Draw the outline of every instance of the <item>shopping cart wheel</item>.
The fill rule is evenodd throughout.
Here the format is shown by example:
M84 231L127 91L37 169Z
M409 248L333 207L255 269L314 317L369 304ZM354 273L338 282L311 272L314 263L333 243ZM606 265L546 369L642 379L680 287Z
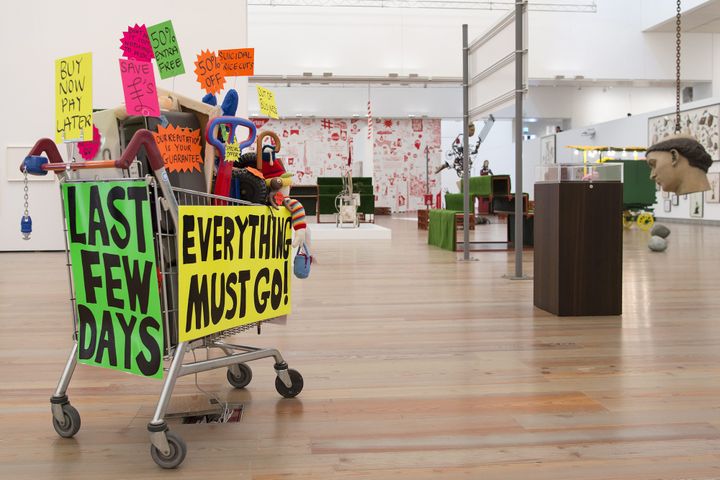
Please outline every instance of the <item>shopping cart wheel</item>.
M79 431L81 424L81 420L78 410L68 403L62 405L62 409L64 420L61 424L54 416L53 418L53 427L60 436L64 438L71 438Z
M249 384L252 379L252 371L250 367L243 363L237 364L239 371L239 375L234 374L231 368L227 369L227 379L230 384L235 388L241 389L245 387Z
M291 383L291 387L287 387L279 377L276 377L275 384L276 389L279 394L286 398L292 398L298 395L302 391L304 384L303 378L301 374L297 371L292 369L288 369L287 371L290 377Z
M166 469L172 469L178 467L183 462L187 452L187 448L183 439L176 434L170 431L165 431L170 451L167 456L158 450L152 443L150 449L151 456L157 465Z

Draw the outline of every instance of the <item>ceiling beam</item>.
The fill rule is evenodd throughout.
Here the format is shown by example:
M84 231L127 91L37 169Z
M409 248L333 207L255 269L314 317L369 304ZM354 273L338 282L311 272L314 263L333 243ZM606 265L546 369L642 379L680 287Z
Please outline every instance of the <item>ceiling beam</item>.
M248 0L248 6L295 7L346 7L369 8L413 8L436 9L479 10L506 10L513 9L515 5L515 0L486 0L482 1L470 0ZM595 13L597 9L597 0L548 0L529 3L529 9L536 11Z
M431 77L414 75L406 76L393 75L384 77L382 76L344 76L329 75L325 74L323 75L257 75L248 78L250 83L300 85L340 85L344 84L351 85L419 86L447 86L456 87L462 84L462 77Z

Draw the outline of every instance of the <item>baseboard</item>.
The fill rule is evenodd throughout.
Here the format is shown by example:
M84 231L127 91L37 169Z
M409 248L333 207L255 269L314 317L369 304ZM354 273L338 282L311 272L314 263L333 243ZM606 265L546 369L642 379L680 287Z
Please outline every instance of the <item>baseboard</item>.
M713 226L720 226L720 220L694 219L677 218L661 217L655 217L656 223L661 222L667 223L688 224L694 225Z

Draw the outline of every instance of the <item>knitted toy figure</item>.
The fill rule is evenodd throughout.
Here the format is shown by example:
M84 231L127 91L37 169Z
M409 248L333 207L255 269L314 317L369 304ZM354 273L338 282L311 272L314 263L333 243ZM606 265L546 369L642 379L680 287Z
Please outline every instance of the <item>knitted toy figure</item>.
M269 190L268 198L271 205L276 208L281 205L285 206L290 212L292 216L292 226L295 232L292 245L295 248L300 246L307 242L306 227L307 227L305 211L303 205L297 200L289 197L290 188L292 185L292 174L287 172L280 159L275 158L275 147L268 145L262 147L262 173L265 178L267 186Z

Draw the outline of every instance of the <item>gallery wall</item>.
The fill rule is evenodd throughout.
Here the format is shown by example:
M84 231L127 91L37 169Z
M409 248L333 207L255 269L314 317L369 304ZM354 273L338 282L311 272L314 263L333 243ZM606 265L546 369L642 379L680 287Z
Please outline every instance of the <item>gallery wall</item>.
M363 174L366 161L367 123L366 119L327 118L263 119L261 118L252 118L258 128L258 132L267 131L275 132L281 140L281 149L278 154L283 160L288 171L294 174L294 185L310 185L317 184L317 177L342 176L349 166L357 177Z
M525 117L556 118L570 119L573 128L579 128L620 118L628 114L635 115L659 109L674 103L675 99L675 87L596 87L590 86L576 87L562 86L554 87L546 86L544 87L531 87L526 98L524 109Z
M645 30L664 22L675 19L676 0L642 0L642 29ZM682 0L682 11L687 12L691 10L713 2L715 0Z
M0 88L4 92L3 113L0 117L0 151L4 165L0 170L0 241L0 250L30 250L64 249L59 189L55 180L30 182L30 210L34 230L31 241L23 241L18 229L23 209L23 183L15 180L18 164L37 139L53 135L55 118L54 65L55 59L87 52L93 52L93 108L112 108L124 102L118 60L121 56L120 39L128 26L143 23L150 25L172 19L185 67L186 74L162 81L155 71L158 86L194 98L201 98L203 94L193 72L196 55L205 49L238 48L246 46L246 0L233 1L223 7L223 17L232 18L237 28L218 28L217 13L206 17L199 16L197 4L190 2L163 3L132 0L100 3L88 0L73 0L63 1L40 0L32 2L0 2L0 43L3 47L3 58L9 74L0 75ZM240 94L239 115L246 111L246 79L233 79L228 86L236 86ZM60 154L65 155L65 148L60 145Z
M567 145L647 146L657 137L648 133L656 129L649 129L649 123L658 124L666 123L671 126L665 129L673 129L674 108L667 108L656 111L619 119L612 121L559 133L557 137L557 163L576 163L581 160L579 156L575 156L572 149L562 148ZM683 111L689 111L692 118L700 121L706 111L714 116L711 127L694 130L699 139L708 143L708 149L714 156L714 162L709 171L711 173L720 172L720 148L717 140L720 136L720 118L716 115L720 114L720 98L716 97L683 105ZM707 199L714 203L703 202L703 217L694 217L690 216L691 204L691 197L680 196L676 205L669 205L671 211L666 211L667 206L662 192L658 192L654 207L656 216L660 219L669 219L698 222L705 221L720 222L720 203L715 203L709 193ZM540 148L525 150L533 157L532 162L540 163ZM594 138L587 136L590 127L595 132Z
M248 26L250 45L256 48L258 71L266 75L297 75L307 71L319 75L329 71L336 75L363 75L386 76L390 73L405 75L416 73L422 76L449 77L460 77L462 70L462 23L469 24L470 36L479 35L506 12L502 9L490 10L427 9L417 8L341 8L262 6L252 6L248 8L251 21Z
M579 75L588 79L673 80L675 72L675 35L671 32L659 32L645 33L644 14L652 17L656 14L668 19L675 14L675 4L662 7L658 3L669 4L667 0L632 1L624 0L603 0L597 2L597 13L584 14L550 11L531 11L529 18L529 76L535 79L555 79L558 75L570 80ZM684 33L682 43L683 65L683 79L687 81L713 81L713 62L707 60L713 58L713 33Z
M300 185L316 185L318 177L340 177L350 168L355 176L373 177L376 207L389 207L394 213L415 210L423 206L423 197L428 179L430 192L433 196L440 188L439 179L431 173L426 179L426 161L431 171L440 162L441 150L440 119L421 119L373 118L372 138L368 138L368 123L366 119L350 118L325 118L253 119L260 131L269 130L278 134L282 145L279 155L285 162L287 170L294 174L294 183Z

